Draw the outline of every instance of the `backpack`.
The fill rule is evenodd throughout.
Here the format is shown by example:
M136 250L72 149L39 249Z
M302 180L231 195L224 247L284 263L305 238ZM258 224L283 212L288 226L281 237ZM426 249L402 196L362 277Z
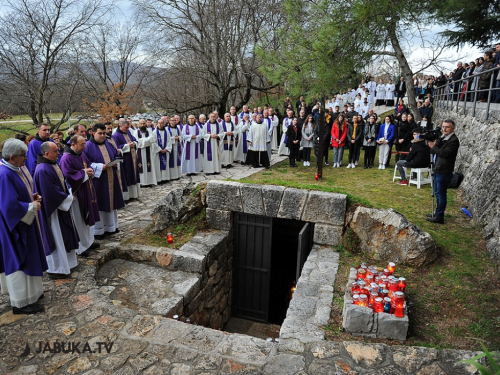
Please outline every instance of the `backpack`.
M453 173L452 179L451 180L448 186L448 188L455 189L459 188L464 178L464 175L461 173Z

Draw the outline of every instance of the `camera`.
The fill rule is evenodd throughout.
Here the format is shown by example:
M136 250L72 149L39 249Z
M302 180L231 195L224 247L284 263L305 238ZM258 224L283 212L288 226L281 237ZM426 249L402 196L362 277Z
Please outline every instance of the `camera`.
M442 133L440 128L434 128L436 129L428 130L423 130L425 131L421 134L420 138L424 139L425 141L434 142L440 137Z

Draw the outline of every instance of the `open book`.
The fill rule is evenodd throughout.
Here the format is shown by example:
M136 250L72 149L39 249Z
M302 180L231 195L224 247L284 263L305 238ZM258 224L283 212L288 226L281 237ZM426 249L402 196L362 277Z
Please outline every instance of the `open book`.
M107 167L111 167L118 164L119 163L123 162L123 159L122 158L118 158L112 161L107 164Z

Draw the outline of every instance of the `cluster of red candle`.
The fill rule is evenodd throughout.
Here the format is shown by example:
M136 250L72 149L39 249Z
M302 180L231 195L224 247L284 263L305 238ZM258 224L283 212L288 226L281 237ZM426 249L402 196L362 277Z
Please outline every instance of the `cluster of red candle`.
M358 267L356 279L351 285L351 289L354 304L371 308L377 313L384 312L393 314L397 317L404 317L404 305L405 303L404 292L406 288L406 279L398 277L393 275L396 269L395 263L390 262L385 269L381 267L369 266L363 263Z

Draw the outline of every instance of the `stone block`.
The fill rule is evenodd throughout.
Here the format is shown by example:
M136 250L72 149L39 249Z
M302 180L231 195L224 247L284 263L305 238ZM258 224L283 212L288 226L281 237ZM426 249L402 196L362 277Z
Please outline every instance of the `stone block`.
M282 338L287 339L298 339L300 342L305 343L315 342L319 341L324 340L324 332L317 326L313 324L306 322L299 318L287 317L284 321L281 327L280 332L280 341Z
M353 333L373 333L374 321L374 315L373 310L367 307L360 306L352 304L345 304L343 311L343 326L346 331Z
M316 244L331 246L336 246L341 243L342 235L342 226L335 226L327 224L322 224L316 223L314 227L314 231L313 242Z
M264 367L264 372L267 374L277 374L281 373L286 374L293 374L302 373L305 369L305 359L302 355L280 354L273 357L271 361Z
M207 222L212 228L222 230L232 230L232 218L233 216L231 211L221 210L217 209L207 208L206 211L206 218Z
M242 198L243 212L247 214L260 215L265 215L265 211L264 206L262 195L262 189L261 185L249 184L242 184L240 189Z
M266 185L262 185L262 196L264 204L265 216L272 217L277 217L281 202L282 197L284 192L286 188L282 186Z
M393 357L394 363L400 367L406 369L408 372L412 373L416 371L424 365L429 364L437 360L437 350L433 348L415 347L397 346L392 347Z
M168 269L181 270L181 271L201 273L205 270L206 262L206 258L205 256L182 251L180 249L172 252L172 261L168 267Z
M343 226L345 221L345 216L347 201L347 196L343 194L339 194L317 191L310 191L302 216L302 221L320 223Z
M301 318L305 320L313 316L314 317L317 300L317 298L313 297L307 297L303 295L297 295L295 294L290 302L289 307L286 314L287 317Z
M156 314L168 317L175 314L182 315L183 311L183 299L180 295L175 297L171 297L158 300L151 305L151 311Z
M357 365L359 365L369 369L375 366L377 366L383 363L385 359L386 345L378 344L370 344L359 342L344 342L343 344L345 349Z
M406 340L409 322L408 316L406 315L402 318L395 317L394 315L385 313L378 313L378 324L377 337L382 338L387 338L394 339L402 341Z
M281 218L297 220L301 220L302 214L308 194L309 193L305 190L290 188L288 188L284 191L277 217Z
M291 338L292 339L285 339L280 337L280 340L278 350L279 352L288 353L303 353L305 348L305 344L303 344L300 340Z
M243 212L243 209L241 195L241 184L236 182L214 180L210 180L207 184L207 207L214 209L232 211L239 212Z

